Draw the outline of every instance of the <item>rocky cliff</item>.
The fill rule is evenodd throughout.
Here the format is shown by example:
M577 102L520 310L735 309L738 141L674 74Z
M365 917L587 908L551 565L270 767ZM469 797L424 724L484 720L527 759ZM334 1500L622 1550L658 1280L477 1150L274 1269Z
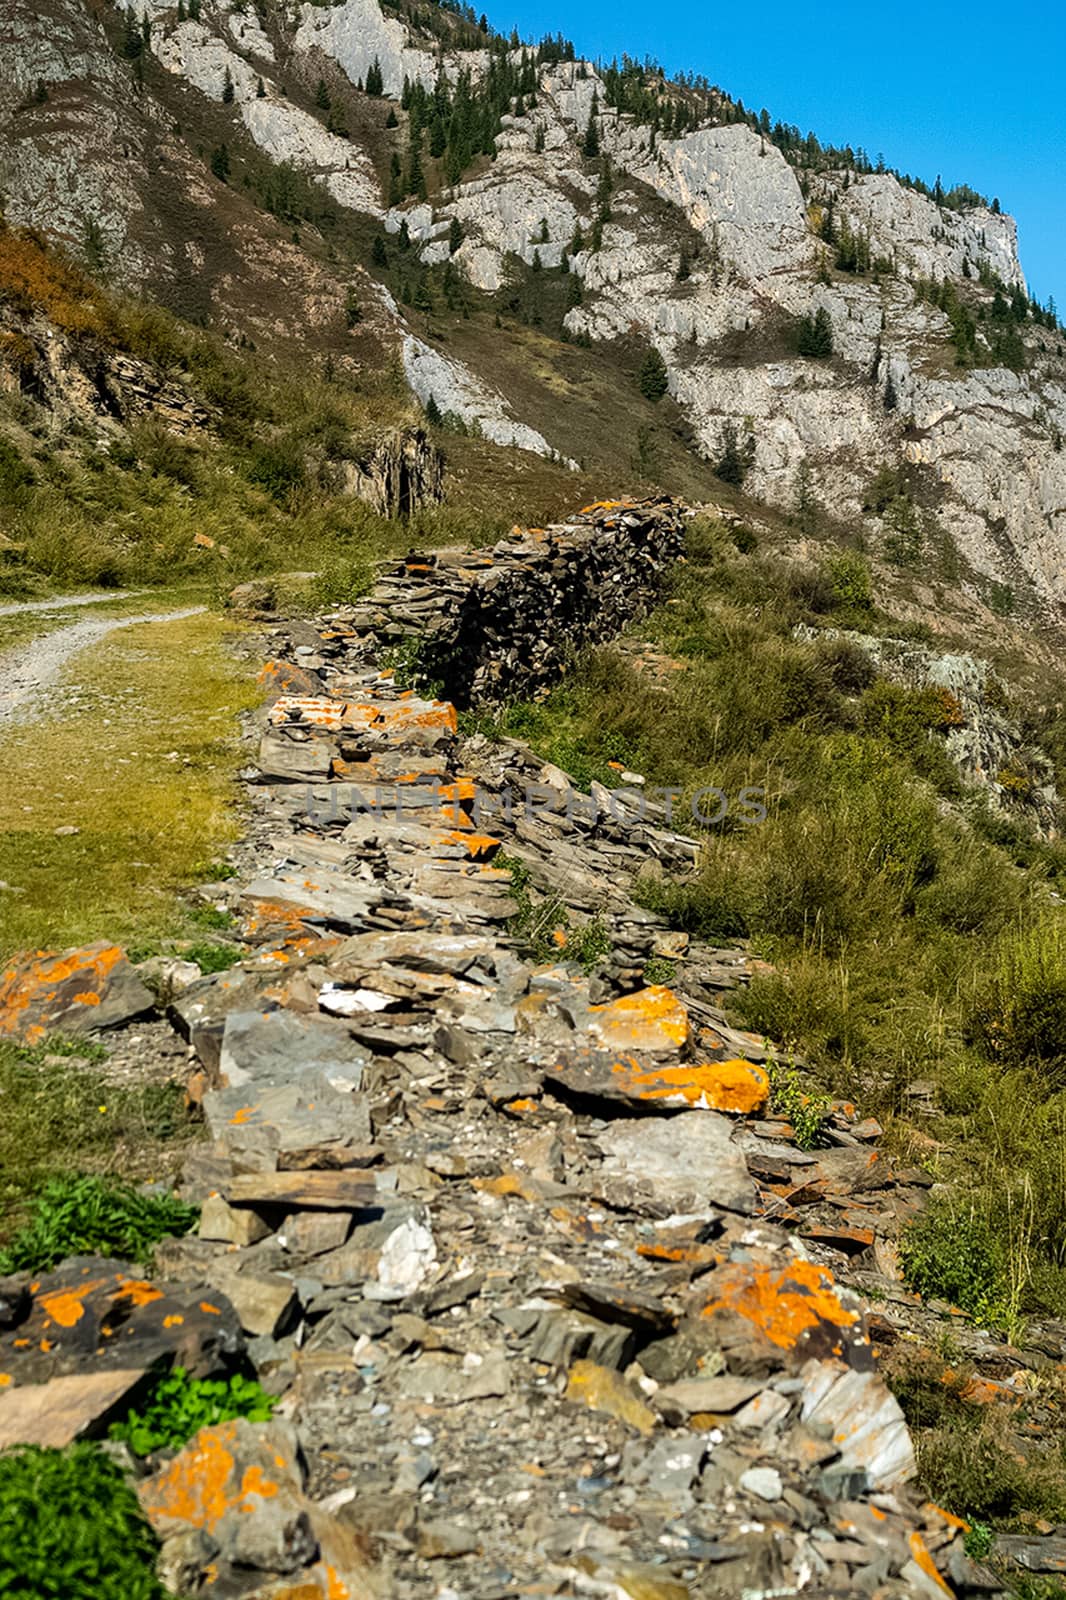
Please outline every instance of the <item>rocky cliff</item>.
M619 423L589 405L566 345L591 346L610 360L653 345L666 363L668 391L691 450L715 463L738 434L747 490L786 510L812 496L881 549L902 519L914 551L954 548L976 587L998 583L1046 608L1064 595L1066 375L1058 326L1026 304L1013 219L973 197L922 193L885 171L802 161L720 95L697 95L657 78L642 91L660 106L688 108L675 137L626 108L592 64L521 51L443 7L414 12L364 0L328 5L94 5L16 0L3 22L0 103L7 215L95 255L115 278L271 346L312 349L353 368L398 351L415 396L463 429L528 452L592 461ZM463 160L442 154L461 95L491 97L503 62L522 75L522 90L482 119ZM903 505L871 510L869 481L881 463L905 473ZM799 354L796 328L824 311L833 352ZM557 323L541 307L564 279ZM531 348L528 325L545 329Z

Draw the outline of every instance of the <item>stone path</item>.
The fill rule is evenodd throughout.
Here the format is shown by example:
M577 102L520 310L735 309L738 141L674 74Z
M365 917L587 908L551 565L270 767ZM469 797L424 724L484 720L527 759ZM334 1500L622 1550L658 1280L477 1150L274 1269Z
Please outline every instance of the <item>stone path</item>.
M825 1152L796 1150L786 1121L769 1113L765 1042L729 1026L721 1002L750 972L747 952L690 942L633 902L632 879L649 862L690 863L697 847L656 812L619 820L605 791L583 795L519 743L460 737L454 704L401 689L380 656L441 582L442 606L496 627L493 596L507 588L516 637L529 624L515 579L523 541L464 569L413 558L385 577L368 607L272 629L259 762L247 775L254 810L238 876L214 896L240 917L249 955L236 969L183 987L170 1011L196 1058L190 1090L202 1103L209 1140L188 1162L184 1193L203 1207L199 1235L161 1247L155 1284L134 1283L121 1263L77 1262L0 1297L0 1383L38 1415L42 1383L110 1371L110 1397L167 1347L193 1371L216 1371L242 1356L281 1401L275 1422L208 1429L141 1481L141 1500L165 1543L161 1569L174 1592L223 1596L495 1600L531 1595L673 1600L718 1595L940 1597L966 1568L958 1522L912 1496L913 1451L900 1410L876 1372L863 1306L830 1269L896 1226L921 1177L893 1174L874 1146L879 1130L838 1106ZM46 1027L58 993L66 1027L93 1025L87 994L122 996L131 1014L145 1003L121 954L100 946L90 957L9 973L0 988L0 1029ZM534 541L557 574L601 526L623 569L678 517L665 506L605 507ZM515 864L555 959L532 959L510 934ZM452 692L465 699L485 659L451 652ZM670 985L645 980L651 961L677 966ZM596 931L594 976L573 959ZM546 634L540 577L532 573L533 614ZM812 1203L836 1221L805 1223Z
M26 720L42 712L48 691L55 685L68 661L78 652L95 644L114 631L144 624L157 624L182 620L203 613L204 605L164 612L152 612L115 618L89 619L65 626L5 653L0 659L3 681L0 690L0 724ZM50 603L31 604L13 610L51 609Z

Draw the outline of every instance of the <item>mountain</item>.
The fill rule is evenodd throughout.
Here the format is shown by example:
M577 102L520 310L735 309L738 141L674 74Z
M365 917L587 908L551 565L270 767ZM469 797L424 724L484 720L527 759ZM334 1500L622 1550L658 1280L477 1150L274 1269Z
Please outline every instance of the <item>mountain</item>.
M670 81L652 65L593 66L559 38L526 47L463 9L425 3L248 4L14 0L0 25L0 120L6 221L60 242L117 290L133 291L270 358L355 379L402 363L402 375L434 425L598 478L707 494L721 479L799 520L825 513L879 558L1026 615L1054 617L1066 590L1061 534L1066 530L1066 365L1057 317L1027 297L1013 219L966 188L944 193L756 114L696 77Z

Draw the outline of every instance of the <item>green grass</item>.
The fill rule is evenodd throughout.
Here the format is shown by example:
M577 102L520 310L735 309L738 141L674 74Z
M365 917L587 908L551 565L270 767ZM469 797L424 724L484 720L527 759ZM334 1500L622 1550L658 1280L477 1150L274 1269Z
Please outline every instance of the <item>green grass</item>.
M101 1047L79 1041L65 1046L56 1038L28 1051L11 1044L0 1044L0 1240L8 1239L25 1224L47 1184L59 1179L69 1186L71 1179L87 1171L106 1176L121 1175L126 1181L165 1180L173 1177L176 1158L196 1130L178 1083L114 1083L96 1068Z
M239 832L234 774L242 756L237 715L257 702L252 671L224 647L233 624L210 612L178 622L132 628L113 635L69 662L66 677L83 692L76 713L47 715L27 730L19 725L0 733L0 755L6 778L0 808L3 878L12 888L0 894L0 954L28 947L64 947L104 937L143 944L168 938L204 939L204 912L187 906L182 893L215 871L213 863ZM68 824L80 829L76 835L56 837L55 829Z
M32 1201L29 1221L0 1252L0 1274L24 1271L34 1272L49 1271L67 1256L101 1254L148 1265L155 1246L165 1237L187 1233L198 1219L198 1211L168 1194L146 1194L125 1183L93 1176L64 1176L48 1180Z
M140 1508L134 1488L125 1480L119 1467L94 1443L76 1443L61 1451L28 1446L0 1453L0 1593L12 1600L168 1600L154 1572L159 1545Z

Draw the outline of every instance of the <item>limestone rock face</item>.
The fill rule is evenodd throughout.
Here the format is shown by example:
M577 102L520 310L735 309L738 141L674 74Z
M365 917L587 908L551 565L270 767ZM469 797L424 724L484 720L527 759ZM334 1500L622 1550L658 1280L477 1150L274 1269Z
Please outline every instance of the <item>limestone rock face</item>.
M404 337L402 350L405 374L412 390L423 405L428 405L431 397L443 415L450 412L497 444L510 445L545 456L553 453L552 446L535 430L511 417L509 405L503 396L484 385L459 361L443 354L411 335Z

